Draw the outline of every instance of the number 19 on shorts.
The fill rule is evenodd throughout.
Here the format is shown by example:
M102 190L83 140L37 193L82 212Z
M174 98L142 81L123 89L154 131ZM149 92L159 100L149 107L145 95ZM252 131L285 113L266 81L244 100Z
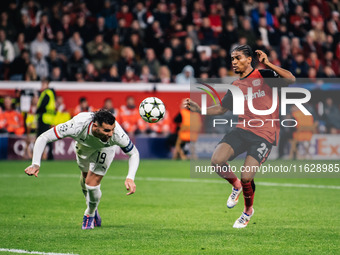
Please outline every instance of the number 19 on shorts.
M101 152L99 151L97 155L96 163L104 164L107 154L105 152Z

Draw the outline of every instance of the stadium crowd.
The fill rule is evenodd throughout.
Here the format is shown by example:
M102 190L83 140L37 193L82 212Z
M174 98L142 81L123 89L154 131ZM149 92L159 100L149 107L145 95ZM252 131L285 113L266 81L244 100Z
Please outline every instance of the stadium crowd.
M10 0L0 2L0 80L37 81L47 78L52 81L74 81L78 82L95 81L120 82L158 82L162 84L188 83L193 77L206 78L224 78L234 75L231 68L230 53L231 49L240 44L248 44L254 49L260 49L267 53L271 62L291 71L298 78L328 78L340 76L340 1L336 0L273 0L263 1L177 0L168 1L160 0L129 1L103 0L44 1L40 0ZM326 128L318 132L337 133L340 128L335 120L339 118L339 104L324 100L325 111L315 113L315 120L322 120ZM4 119L8 99L3 98L2 111L0 121ZM145 131L146 127L139 123L131 132ZM121 115L129 111L129 106L119 106ZM82 101L76 111L82 111ZM14 117L21 123L21 118Z
M240 44L248 44L254 48L263 50L269 55L272 62L289 70L297 77L336 77L340 75L340 4L338 0L287 1L283 0L257 1L182 0L164 1L157 0L131 1L102 0L94 1L75 0L71 1L12 0L1 2L0 9L0 75L2 80L16 80L35 81L48 77L53 81L104 81L180 83L186 82L190 76L201 77L221 77L232 75L229 58L230 49Z

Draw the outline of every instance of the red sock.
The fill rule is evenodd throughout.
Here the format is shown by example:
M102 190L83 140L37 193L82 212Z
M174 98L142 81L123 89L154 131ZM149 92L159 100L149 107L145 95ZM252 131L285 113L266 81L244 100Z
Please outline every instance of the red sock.
M224 172L223 170L219 171L217 169L216 173L221 177L228 181L234 188L239 188L241 187L241 183L237 176L236 176L234 172L230 171L230 167L228 163L225 163L225 165L220 167L222 168L220 169L224 169ZM228 168L228 171L225 171L225 170L224 166Z
M255 184L253 180L251 182L245 183L242 182L243 191L244 201L246 211L252 209L254 199L255 189Z

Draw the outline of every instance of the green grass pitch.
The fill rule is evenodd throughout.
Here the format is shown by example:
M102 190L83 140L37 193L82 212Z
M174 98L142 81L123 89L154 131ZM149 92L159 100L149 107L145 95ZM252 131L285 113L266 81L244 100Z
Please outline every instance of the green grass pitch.
M340 189L270 186L257 184L254 207L256 212L246 229L233 229L232 225L242 212L243 206L243 197L235 208L229 210L226 206L226 200L231 190L230 185L223 180L213 179L206 181L199 179L190 179L190 162L162 160L142 160L136 177L137 193L127 197L124 182L127 171L127 161L114 161L101 186L103 194L99 208L102 219L103 227L88 231L80 230L85 204L79 183L80 172L74 161L43 162L39 178L25 176L24 169L30 162L14 161L0 161L0 248L19 249L30 251L83 254L256 254L340 254ZM260 182L307 184L340 186L340 179L263 179L255 179ZM271 161L271 164L285 164L285 161Z

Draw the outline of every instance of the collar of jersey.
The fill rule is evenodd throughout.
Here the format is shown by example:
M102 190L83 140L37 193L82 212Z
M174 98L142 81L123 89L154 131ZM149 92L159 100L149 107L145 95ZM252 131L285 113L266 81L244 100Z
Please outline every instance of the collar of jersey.
M255 70L255 68L253 68L253 70L246 76L242 78L239 79L241 80L245 79L252 74Z
M93 122L91 121L88 127L87 135L88 134L89 135L93 135L92 132L92 130Z

